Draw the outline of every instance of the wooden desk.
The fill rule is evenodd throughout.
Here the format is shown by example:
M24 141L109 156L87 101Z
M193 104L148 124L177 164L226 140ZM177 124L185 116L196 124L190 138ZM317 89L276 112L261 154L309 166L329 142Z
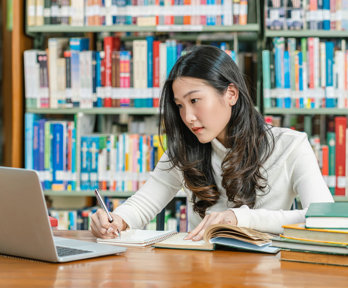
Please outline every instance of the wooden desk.
M348 268L342 267L279 261L278 256L253 253L246 253L230 251L216 251L212 252L200 251L158 249L150 248L128 248L127 252L119 256L110 256L61 264L53 264L10 257L0 256L0 287L137 287L205 287L285 287L348 287ZM94 237L87 231L56 231L55 235L94 241Z

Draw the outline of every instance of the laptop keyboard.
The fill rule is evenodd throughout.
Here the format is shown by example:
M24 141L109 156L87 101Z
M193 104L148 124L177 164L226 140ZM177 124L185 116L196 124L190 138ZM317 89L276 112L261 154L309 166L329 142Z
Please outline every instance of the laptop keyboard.
M83 250L71 248L59 246L56 246L58 255L59 257L68 256L76 255L81 254L88 253L92 251L84 250Z

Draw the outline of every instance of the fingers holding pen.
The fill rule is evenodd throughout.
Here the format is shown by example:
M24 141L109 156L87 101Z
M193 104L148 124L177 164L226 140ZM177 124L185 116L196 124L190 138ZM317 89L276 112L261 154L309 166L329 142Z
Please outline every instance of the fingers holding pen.
M91 228L92 232L96 237L103 238L113 238L119 235L119 230L117 223L120 221L114 221L118 216L112 213L109 214L111 214L113 218L113 222L111 223L109 222L108 217L106 213L103 209L98 209L97 212L92 215L91 220Z

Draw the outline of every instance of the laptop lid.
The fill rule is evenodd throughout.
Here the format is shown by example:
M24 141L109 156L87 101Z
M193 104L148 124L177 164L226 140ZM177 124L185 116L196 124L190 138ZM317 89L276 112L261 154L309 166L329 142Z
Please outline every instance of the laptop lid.
M64 262L124 252L126 249L122 247L103 245L97 243L63 238L53 237L49 221L48 214L43 193L37 171L15 168L0 167L0 249L0 253L10 255L52 262ZM61 257L57 256L56 242L59 242L59 246L79 249L85 251L74 255L69 255Z

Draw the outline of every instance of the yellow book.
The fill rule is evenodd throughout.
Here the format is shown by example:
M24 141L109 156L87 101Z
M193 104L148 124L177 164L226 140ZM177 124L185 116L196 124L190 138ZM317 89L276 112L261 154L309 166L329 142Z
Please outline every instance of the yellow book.
M324 241L333 242L339 244L348 244L348 229L329 229L309 228L305 228L305 223L299 223L295 224L283 225L284 231L282 237L294 238L302 240L319 241Z

